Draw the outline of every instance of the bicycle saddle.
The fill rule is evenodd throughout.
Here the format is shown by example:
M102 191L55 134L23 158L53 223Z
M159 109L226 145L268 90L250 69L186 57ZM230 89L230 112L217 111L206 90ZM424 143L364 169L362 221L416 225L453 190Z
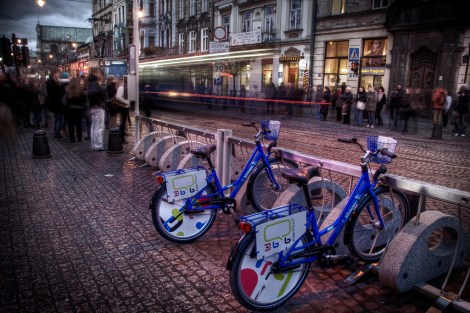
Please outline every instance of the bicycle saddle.
M191 150L190 152L195 155L198 156L206 158L216 149L216 145L214 144L210 144L212 145L207 145L199 147L196 148Z
M300 185L306 185L310 179L316 176L320 176L320 172L318 167L314 166L307 166L307 167L296 169L289 169L285 170L282 172L282 176L290 181L297 183Z

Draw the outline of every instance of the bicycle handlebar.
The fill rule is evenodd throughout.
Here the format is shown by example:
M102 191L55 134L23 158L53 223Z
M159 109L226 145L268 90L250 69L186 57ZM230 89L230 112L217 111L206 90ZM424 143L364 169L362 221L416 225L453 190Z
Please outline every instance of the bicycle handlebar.
M271 131L269 128L259 129L257 127L255 122L249 122L245 123L242 123L242 126L251 127L255 128L255 129L257 132L256 136L255 134L255 139L258 140L264 137L264 134L268 134L272 132Z
M386 148L381 148L383 149L379 149L376 151L369 151L374 155L378 155L376 154L381 153L383 155L385 155L393 159L397 157L397 155L392 152L391 152ZM352 143L358 145L366 155L368 154L366 150L357 140L357 138L349 138L351 139L343 138L338 138L338 141L346 143Z

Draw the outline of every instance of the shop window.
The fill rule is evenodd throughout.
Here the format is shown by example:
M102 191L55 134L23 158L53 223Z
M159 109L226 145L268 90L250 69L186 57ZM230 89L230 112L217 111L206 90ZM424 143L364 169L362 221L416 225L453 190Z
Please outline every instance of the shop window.
M262 85L263 89L271 82L273 81L272 77L273 69L273 64L263 64L262 67Z
M301 27L301 0L291 0L290 13L290 29L300 29Z
M349 41L339 41L335 42L331 41L332 42L326 42L326 47L324 65L324 85L331 87L342 83L347 81L348 67L348 55Z
M345 12L345 5L346 0L332 0L332 15L337 15L344 14Z
M384 67L386 60L387 42L387 38L377 38L373 39L364 40L363 55L362 67Z

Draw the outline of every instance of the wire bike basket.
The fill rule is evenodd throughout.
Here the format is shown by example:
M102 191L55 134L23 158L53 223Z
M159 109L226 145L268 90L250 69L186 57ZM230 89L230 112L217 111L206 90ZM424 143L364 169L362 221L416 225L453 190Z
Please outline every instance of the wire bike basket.
M391 152L395 152L397 141L390 137L380 136L367 136L367 147L370 152L375 152L379 149L385 148ZM392 160L391 158L378 152L378 154L370 159L371 161L379 164L390 164Z
M272 120L261 120L261 127L263 130L267 129L271 132L264 131L264 137L265 139L274 141L278 139L279 138L280 128L280 124L282 124L278 121Z

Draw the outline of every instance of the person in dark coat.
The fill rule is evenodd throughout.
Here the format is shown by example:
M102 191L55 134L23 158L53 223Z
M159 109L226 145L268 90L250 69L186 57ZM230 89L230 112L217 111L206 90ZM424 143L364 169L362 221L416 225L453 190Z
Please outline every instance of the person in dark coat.
M350 116L351 108L353 101L353 96L351 92L351 88L346 86L345 91L342 95L341 93L340 99L342 104L342 109L343 123L346 124L350 124Z
M329 88L327 87L324 88L323 96L321 102L320 113L321 111L322 117L322 121L326 121L328 113L328 109L330 104L331 98L331 93Z
M396 88L392 93L390 99L390 117L393 121L392 127L392 130L397 130L398 128L398 122L400 115L400 111L404 106L404 92L401 84L397 84Z
M456 136L465 136L466 126L465 122L465 118L469 111L470 101L470 93L468 89L464 86L462 86L459 90L457 97L456 105L454 110L456 111L458 115L457 120L457 131L455 135Z
M59 79L61 71L59 69L55 69L52 73L50 78L46 81L47 93L47 98L46 103L48 110L54 114L54 138L58 139L62 139L61 131L64 125L63 108L61 104L62 98L64 94L63 91L63 87L62 87Z
M268 99L275 99L276 97L276 88L273 82L270 82L265 91L265 98ZM272 101L266 101L266 113L274 113L274 102Z

